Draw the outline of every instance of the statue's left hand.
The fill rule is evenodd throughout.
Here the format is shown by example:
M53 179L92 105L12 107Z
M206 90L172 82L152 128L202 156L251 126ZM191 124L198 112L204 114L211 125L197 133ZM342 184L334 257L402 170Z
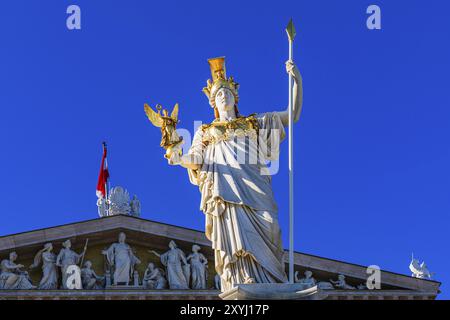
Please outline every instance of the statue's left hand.
M287 60L285 64L286 64L286 72L291 75L292 75L293 78L298 81L300 77L300 73L299 70L296 65L292 60Z

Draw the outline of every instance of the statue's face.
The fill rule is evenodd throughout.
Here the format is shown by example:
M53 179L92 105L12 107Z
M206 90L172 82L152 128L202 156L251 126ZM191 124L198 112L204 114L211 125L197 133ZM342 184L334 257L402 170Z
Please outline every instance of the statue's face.
M126 239L126 235L124 233L120 233L119 236L119 241L120 243L124 243Z
M85 264L85 267L89 269L92 267L92 263L89 261L88 260Z
M17 254L14 252L10 254L10 261L14 262L17 258Z
M63 246L68 249L71 248L71 241L69 241L71 240L64 242Z
M225 88L220 88L217 93L215 97L215 103L216 107L219 111L220 112L233 110L235 105L235 99L233 94L229 89Z

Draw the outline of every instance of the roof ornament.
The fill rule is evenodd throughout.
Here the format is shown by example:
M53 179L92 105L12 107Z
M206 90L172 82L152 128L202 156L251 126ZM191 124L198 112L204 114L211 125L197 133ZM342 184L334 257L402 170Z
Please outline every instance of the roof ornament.
M418 259L415 259L413 253L412 255L412 259L410 263L409 268L411 270L412 274L411 276L416 278L423 279L432 279L434 273L431 273L428 269L424 261L423 260L421 264Z
M99 198L97 202L98 212L99 216L102 217L118 215L128 215L132 216L139 217L141 213L141 205L139 200L136 195L131 199L128 191L124 188L120 186L117 186L110 189L107 198Z

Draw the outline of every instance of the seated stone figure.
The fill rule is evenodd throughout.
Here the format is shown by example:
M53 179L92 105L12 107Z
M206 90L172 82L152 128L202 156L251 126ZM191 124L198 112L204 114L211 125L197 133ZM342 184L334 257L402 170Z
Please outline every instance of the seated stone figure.
M145 289L152 289L150 290L159 289L167 289L167 281L163 274L162 270L156 267L155 268L153 263L149 263L144 275L143 281L143 285Z
M345 280L345 276L341 274L338 275L338 280L336 281L334 281L330 279L330 281L336 288L346 290L352 290L356 288L352 286L347 284Z
M84 289L90 290L95 289L102 289L104 286L104 278L106 277L98 276L97 276L95 272L92 268L92 264L89 260L84 263L84 267L81 271L81 277L83 290Z
M316 281L312 276L313 273L310 271L308 270L304 272L304 276L306 277L299 279L298 276L298 272L299 271L295 272L295 282L298 283L299 283L305 286L305 288L310 288L315 286L316 285Z
M24 267L22 264L16 264L15 261L18 256L16 252L11 252L8 259L4 259L1 263L0 285L0 289L18 290L25 289L23 290L35 289L36 287L32 283L29 277L28 272L20 270Z

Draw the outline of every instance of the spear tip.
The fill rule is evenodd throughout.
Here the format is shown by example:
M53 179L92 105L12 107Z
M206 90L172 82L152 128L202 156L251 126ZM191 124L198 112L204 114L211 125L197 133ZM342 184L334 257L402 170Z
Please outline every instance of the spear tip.
M294 26L292 18L291 18L286 28L286 31L288 35L289 41L293 41L296 35L296 31Z

